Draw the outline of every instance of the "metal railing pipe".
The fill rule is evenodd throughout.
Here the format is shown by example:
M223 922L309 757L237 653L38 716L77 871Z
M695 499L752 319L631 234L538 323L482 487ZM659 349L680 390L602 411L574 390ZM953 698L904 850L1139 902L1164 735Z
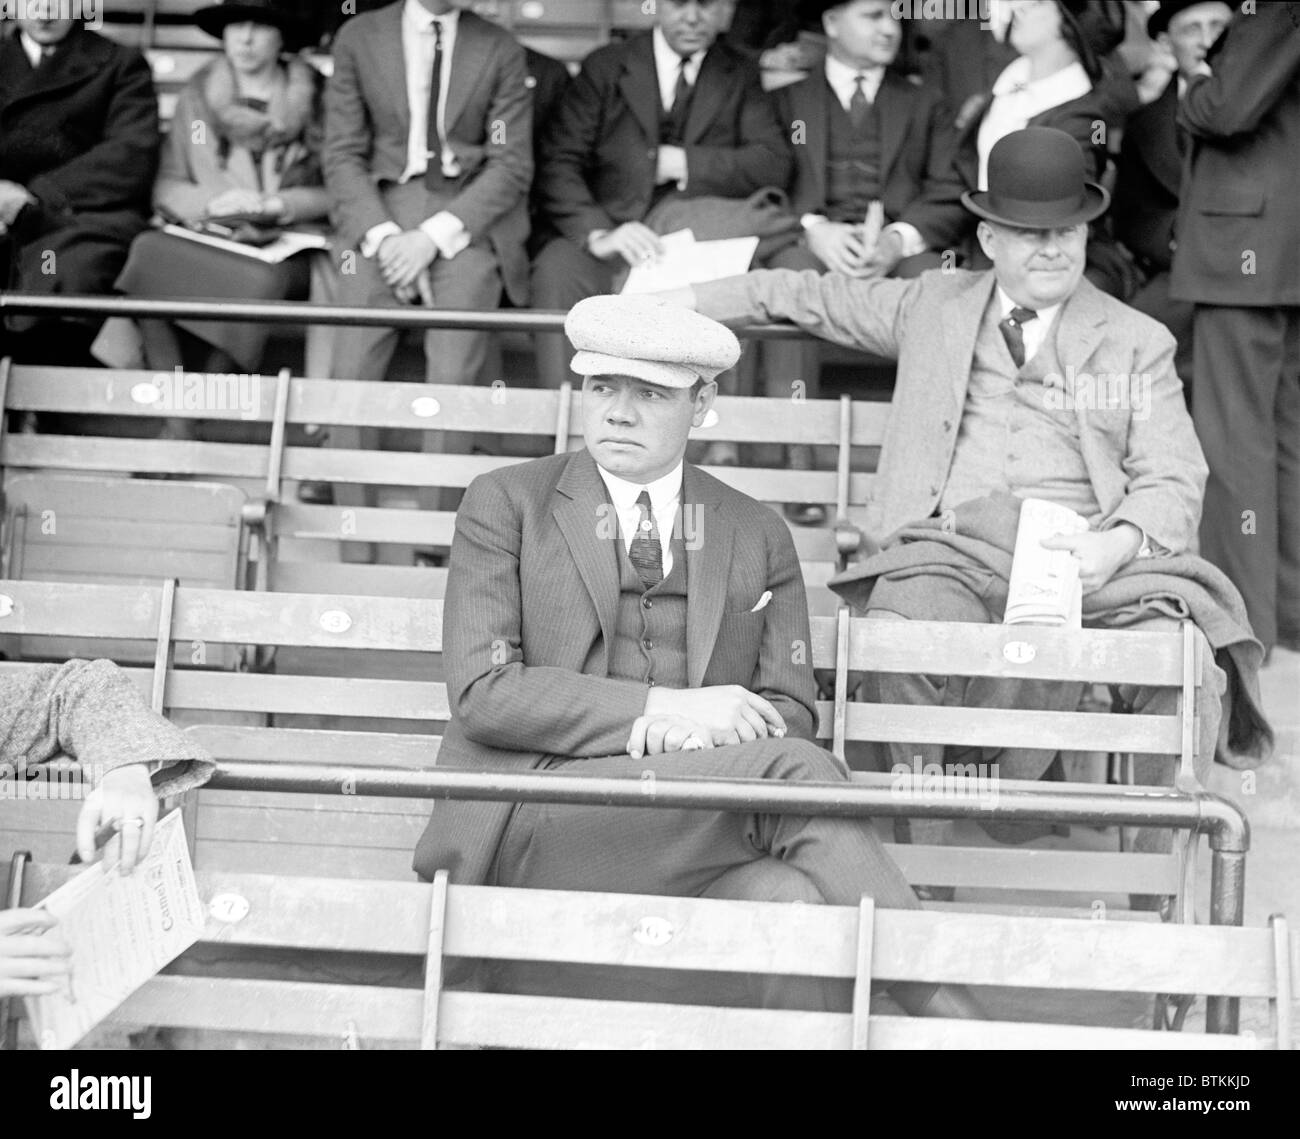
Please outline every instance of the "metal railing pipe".
M48 296L0 291L0 314L46 314L186 320L241 321L275 324L352 325L424 330L440 328L530 332L562 332L565 311L528 309L484 310L431 309L420 306L392 307L354 307L283 301L184 300L59 294ZM810 335L790 324L765 324L736 330L741 337L768 339L813 339Z

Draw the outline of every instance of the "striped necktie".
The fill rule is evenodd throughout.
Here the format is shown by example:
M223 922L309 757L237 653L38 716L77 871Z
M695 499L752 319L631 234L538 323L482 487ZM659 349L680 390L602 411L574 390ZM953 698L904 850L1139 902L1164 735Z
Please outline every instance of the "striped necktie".
M636 530L629 548L629 557L645 588L649 589L663 581L663 563L661 542L651 508L650 497L647 490L642 490L636 501L639 512Z

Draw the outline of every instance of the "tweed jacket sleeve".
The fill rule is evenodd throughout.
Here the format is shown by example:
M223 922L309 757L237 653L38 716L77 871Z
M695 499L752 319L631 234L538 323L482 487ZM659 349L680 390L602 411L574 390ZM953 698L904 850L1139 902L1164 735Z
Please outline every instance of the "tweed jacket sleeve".
M64 754L78 761L98 782L106 772L134 763L149 763L154 773L154 787L160 799L175 795L205 783L215 770L215 762L179 729L149 709L124 673L108 660L74 660L61 665L42 666L14 675L0 675L0 769L11 775L20 764L40 764Z
M756 323L788 321L824 339L896 360L906 333L908 311L919 289L921 280L854 280L835 273L822 274L816 271L766 270L693 286L697 311L734 327Z

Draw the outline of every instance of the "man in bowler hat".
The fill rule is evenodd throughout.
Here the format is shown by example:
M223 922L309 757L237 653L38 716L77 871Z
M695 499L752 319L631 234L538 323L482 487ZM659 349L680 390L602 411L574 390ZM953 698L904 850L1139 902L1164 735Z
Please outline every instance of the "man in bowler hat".
M1083 153L1068 133L1034 126L1007 135L991 150L987 191L965 193L964 205L979 218L977 236L993 267L985 272L931 271L912 281L871 280L771 270L698 286L672 297L726 323L789 320L822 336L898 360L898 376L867 522L874 538L898 541L831 584L878 619L1001 622L1006 585L994 568L1001 558L977 564L943 548L949 534L1013 544L1021 499L1036 498L1069 507L1088 521L1088 531L1043 541L1076 557L1089 622L1144 628L1175 627L1176 601L1157 611L1143 606L1144 594L1115 606L1110 599L1142 573L1153 574L1181 601L1185 576L1213 583L1217 604L1194 614L1218 650L1236 646L1239 660L1206 653L1206 712L1196 767L1202 782L1215 755L1225 663L1252 677L1263 651L1250 634L1239 597L1225 577L1187 552L1199 521L1206 468L1174 367L1175 340L1162 325L1100 292L1083 277L1088 225L1108 207L1107 191L1086 179ZM881 676L880 698L895 703L1071 710L1079 704L1081 685L996 679L972 679L960 696L944 677ZM1002 776L1031 779L1044 774L1053 752L1009 747L997 755ZM1141 689L1128 694L1138 711L1171 712L1172 689ZM1169 782L1172 756L1139 757L1139 782ZM942 757L934 746L896 743L890 758L909 767L919 752L929 763ZM911 565L907 541L936 554L934 566ZM1250 739L1257 746L1268 733L1264 725Z
M440 764L499 771L553 770L593 776L715 776L840 782L849 778L843 761L813 743L816 722L807 601L791 534L775 512L683 461L690 430L704 421L716 395L716 378L740 355L736 336L712 320L638 297L598 296L577 303L565 322L582 388L584 449L496 471L474 480L458 513L447 589L444 651L452 716L439 757ZM458 802L439 805L415 853L415 868L425 879L448 868L454 881L524 887L856 904L867 893L881 906L915 907L918 899L864 820L664 809ZM910 1011L962 1016L978 1011L964 992L906 985L894 996Z

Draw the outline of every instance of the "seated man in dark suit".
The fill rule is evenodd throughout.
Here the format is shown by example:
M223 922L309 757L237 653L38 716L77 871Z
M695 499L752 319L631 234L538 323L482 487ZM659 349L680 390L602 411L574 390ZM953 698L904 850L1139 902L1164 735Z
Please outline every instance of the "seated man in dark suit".
M1166 325L1179 344L1174 364L1187 391L1192 379L1192 303L1170 299L1169 288L1182 162L1178 144L1176 119L1179 97L1233 17L1232 7L1221 0L1178 0L1161 4L1148 23L1148 33L1160 46L1172 54L1178 69L1160 97L1131 114L1124 129L1111 214L1114 234L1133 255L1145 281L1127 303Z
M776 92L781 117L796 139L796 170L791 197L803 229L801 240L776 252L764 265L770 268L831 270L855 277L886 275L909 277L939 265L938 235L928 224L928 184L945 179L952 160L952 133L938 95L911 83L892 70L902 39L902 25L891 13L890 0L830 0L822 16L828 47L825 63L805 79ZM811 399L818 395L819 353L816 343L774 339L761 345L766 396L790 399L796 389ZM822 504L787 504L786 515L800 524L815 525L826 521ZM811 469L811 447L790 447L789 464L793 469ZM865 223L875 210L880 212L874 227Z
M146 227L160 141L156 98L149 67L138 51L120 46L82 27L78 20L21 18L16 33L0 42L0 288L43 294L109 293L124 263L131 240ZM10 316L0 351L23 360L51 364L94 365L89 350L101 321Z
M474 480L458 513L445 608L444 654L452 714L438 762L501 772L547 770L595 776L722 776L838 782L849 777L843 761L813 744L815 687L810 662L797 649L810 643L807 600L790 531L772 511L683 461L690 430L702 422L716 395L716 376L740 356L736 337L713 321L641 298L594 297L575 305L566 324L582 386L584 449L502 469ZM768 892L763 878L800 882L796 899L852 905L868 893L882 906L917 906L914 893L863 820L713 812L462 801L439 805L415 852L415 869L426 879L447 868L453 881L522 887L728 897L741 876L747 897ZM912 1012L939 1008L924 987L895 994ZM942 993L944 1008L970 1009L964 994Z
M326 130L323 167L344 258L340 303L371 307L418 303L442 308L489 309L499 305L503 289L517 306L527 303L527 197L532 171L532 93L528 87L523 48L506 31L444 0L402 0L377 11L353 17L340 29L334 45L334 72L326 92ZM433 384L473 383L481 370L487 347L487 332L438 330L425 333L426 379ZM354 328L336 339L332 375L342 379L382 380L399 338L396 329Z
M722 0L665 0L657 5L657 28L593 52L568 90L544 137L537 190L546 219L561 235L542 248L533 265L533 304L538 308L567 309L581 298L611 291L616 272L658 253L658 236L644 223L652 208L672 196L743 198L764 187L786 187L793 165L789 140L764 90L754 63L718 37ZM570 353L562 335L538 337L539 368L544 384L557 388L567 376Z

